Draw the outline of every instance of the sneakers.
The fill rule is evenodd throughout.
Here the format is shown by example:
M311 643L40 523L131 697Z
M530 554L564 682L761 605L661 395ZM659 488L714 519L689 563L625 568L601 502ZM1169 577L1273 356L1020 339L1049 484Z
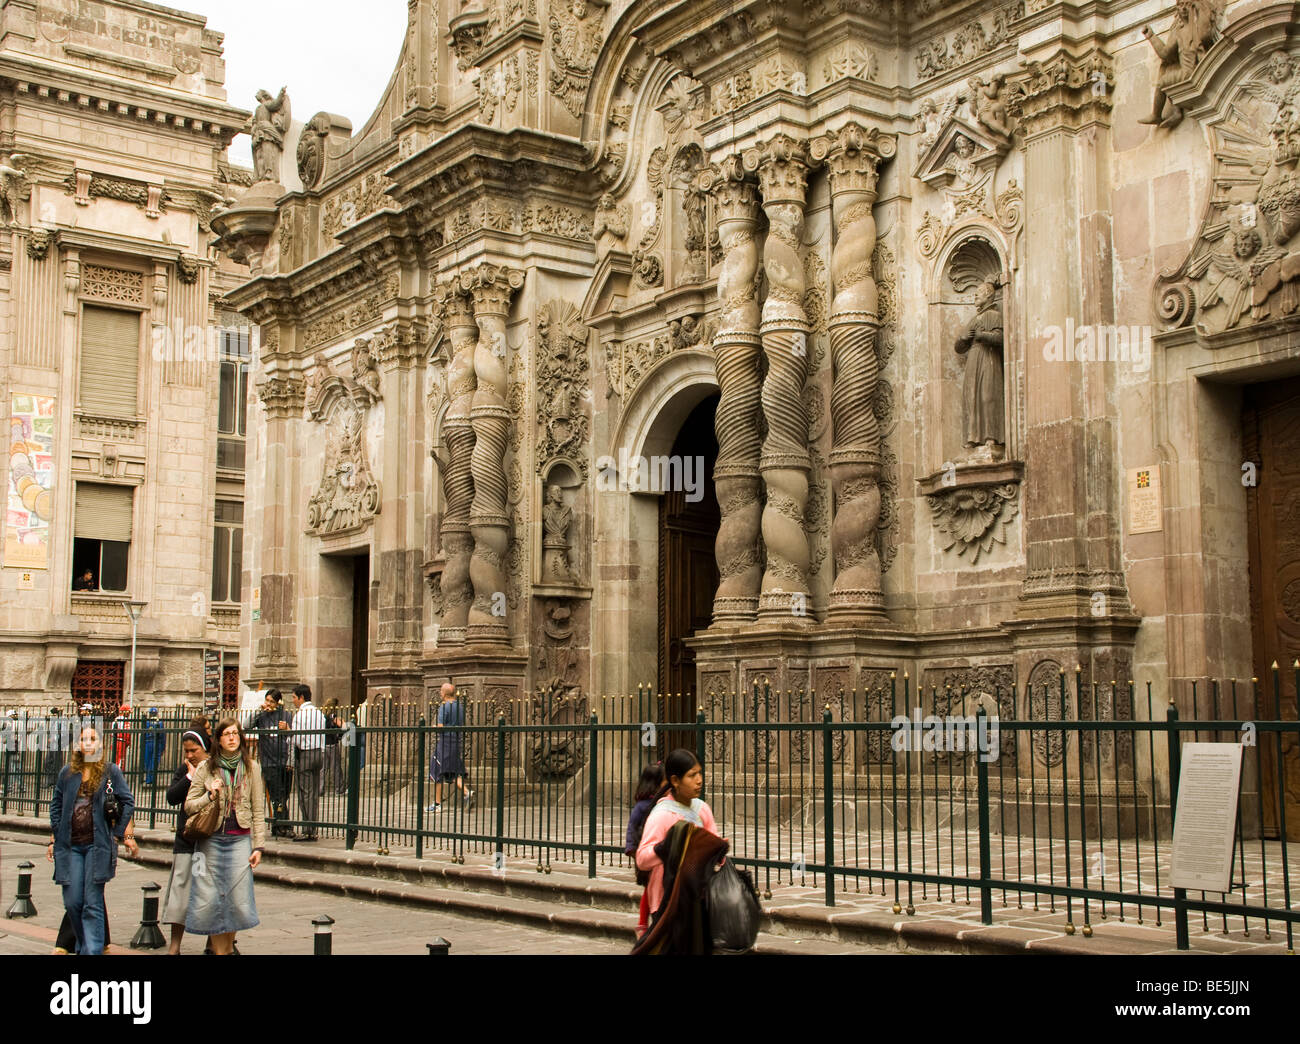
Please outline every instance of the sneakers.
M469 811L474 806L474 792L471 790L467 790L463 797L463 806L466 811Z
M441 804L432 804L427 807L426 812L431 813L435 813L440 812L441 808Z

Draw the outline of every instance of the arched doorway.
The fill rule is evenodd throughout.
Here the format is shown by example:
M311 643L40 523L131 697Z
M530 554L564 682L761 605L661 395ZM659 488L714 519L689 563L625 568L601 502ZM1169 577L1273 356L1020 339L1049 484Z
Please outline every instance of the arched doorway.
M719 449L713 423L719 397L715 393L697 404L682 424L672 444L668 474L681 477L681 481L668 483L659 501L659 623L658 682L660 692L673 698L665 708L665 720L687 722L694 721L696 680L695 657L685 640L711 624L713 602L719 579L714 550L721 515L714 491L713 471ZM668 745L693 745L689 737L683 736L678 744L670 736Z

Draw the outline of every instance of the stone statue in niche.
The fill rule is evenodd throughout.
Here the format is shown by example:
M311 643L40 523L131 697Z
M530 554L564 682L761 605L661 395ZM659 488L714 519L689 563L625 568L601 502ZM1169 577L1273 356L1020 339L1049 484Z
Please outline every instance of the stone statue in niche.
M971 459L996 460L1002 458L1005 445L1004 422L1003 365L1002 353L1004 340L1003 321L996 280L992 278L980 282L975 291L976 314L956 343L955 351L966 358L962 403L963 440Z
M284 140L291 123L291 109L286 87L282 87L278 95L273 98L266 90L259 90L256 96L258 104L250 121L249 132L252 137L252 147L256 182L279 182L282 155L284 150Z
M1137 121L1142 124L1159 124L1167 128L1175 127L1183 117L1182 109L1168 101L1166 88L1190 78L1217 34L1217 21L1227 0L1178 0L1173 24L1162 42L1148 24L1143 26L1142 33L1159 56L1161 64L1153 101L1152 114Z
M560 486L551 483L546 489L546 502L542 512L543 536L542 584L562 584L572 582L573 578L569 561L569 531L573 514L572 509L563 503L563 492Z

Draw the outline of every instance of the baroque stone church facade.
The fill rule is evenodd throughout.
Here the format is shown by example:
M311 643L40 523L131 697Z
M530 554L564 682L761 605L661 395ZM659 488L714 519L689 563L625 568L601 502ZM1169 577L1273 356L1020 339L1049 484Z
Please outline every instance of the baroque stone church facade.
M886 684L892 671L928 686L1023 687L1081 669L1085 681L1154 680L1158 694L1205 676L1246 678L1300 653L1300 510L1296 374L1300 374L1300 39L1294 3L818 0L410 0L408 36L388 89L363 129L323 112L296 128L286 95L261 94L254 122L259 184L213 220L224 245L254 276L226 300L261 326L246 519L242 674L253 683L310 682L326 696L422 700L448 677L488 707L544 690L573 697L653 689L694 694L694 707L759 680L827 695Z

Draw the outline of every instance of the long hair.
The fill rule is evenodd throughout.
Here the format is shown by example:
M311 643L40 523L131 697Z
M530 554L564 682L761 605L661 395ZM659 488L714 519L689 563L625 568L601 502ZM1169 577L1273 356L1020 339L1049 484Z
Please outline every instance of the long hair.
M210 757L216 765L220 765L220 758L225 754L220 745L223 732L232 727L237 730L240 738L240 746L239 753L244 765L246 774L251 777L253 769L253 763L248 743L238 719L234 717L227 717L218 721L212 733L212 741L210 747Z
M662 763L656 763L645 766L642 770L634 795L634 803L655 798L660 795L662 786L664 782L664 775Z
M104 749L102 733L92 725L86 725L79 731L77 745L69 760L69 768L74 773L79 773L82 778L80 789L83 794L92 795L97 791L103 779L108 761L108 752ZM88 761L81 747L80 739L88 730L95 733L100 742L100 750L98 759Z

